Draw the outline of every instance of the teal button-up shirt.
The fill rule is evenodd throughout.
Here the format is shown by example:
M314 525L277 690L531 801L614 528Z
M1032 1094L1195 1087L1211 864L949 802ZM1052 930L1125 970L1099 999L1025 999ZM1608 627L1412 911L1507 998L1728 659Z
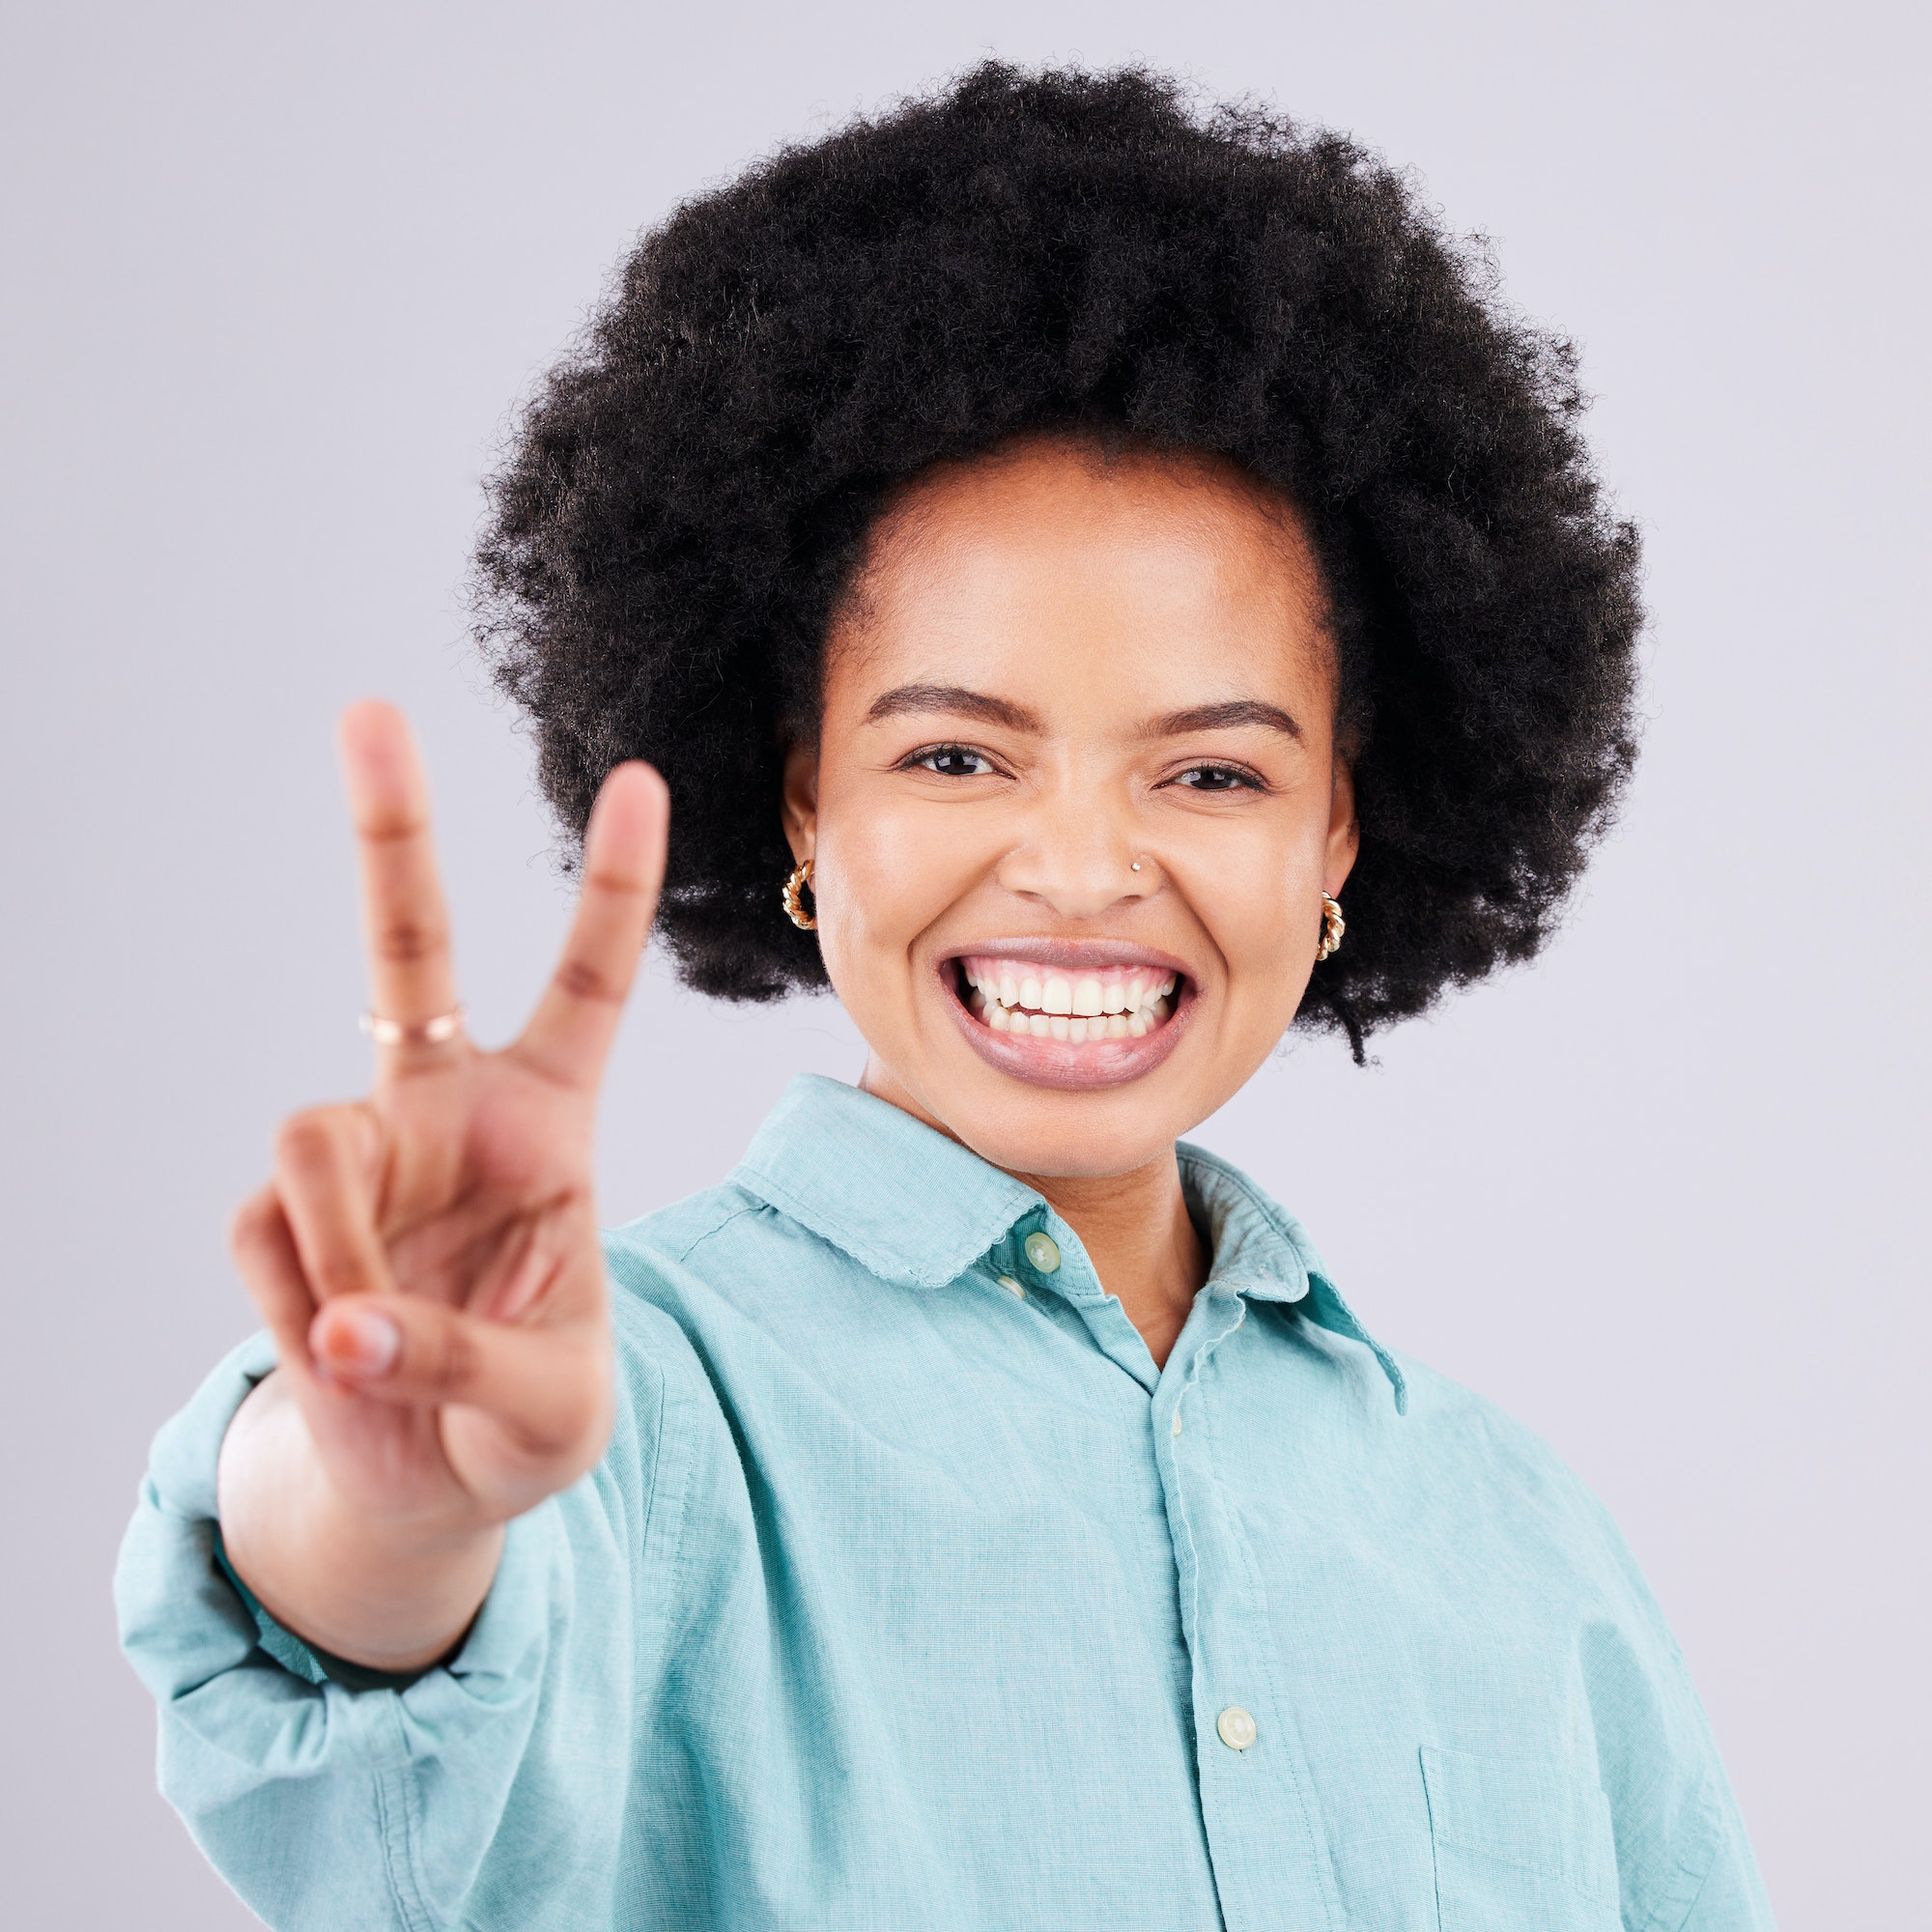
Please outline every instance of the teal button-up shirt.
M1481 1400L1378 1347L1354 1321L1297 1224L1225 1163L1183 1148L1181 1175L1213 1267L1164 1370L1095 1275L1076 1235L1031 1190L892 1107L834 1082L799 1079L727 1182L611 1236L618 1421L600 1467L511 1526L501 1572L454 1662L398 1688L320 1661L240 1594L219 1558L214 1464L228 1417L272 1359L262 1342L237 1351L159 1437L117 1580L126 1647L161 1706L160 1782L214 1862L270 1925L284 1928L826 1928L828 1932L1741 1932L1772 1923L1709 1730L1660 1611L1604 1510L1541 1442Z

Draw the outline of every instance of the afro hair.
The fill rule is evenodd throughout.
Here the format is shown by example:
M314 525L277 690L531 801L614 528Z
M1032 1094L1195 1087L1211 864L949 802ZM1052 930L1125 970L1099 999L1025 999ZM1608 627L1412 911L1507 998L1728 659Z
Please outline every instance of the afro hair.
M479 638L498 682L533 721L542 786L573 842L611 766L643 756L667 776L675 810L660 927L686 981L708 994L756 1001L827 982L815 940L784 918L777 888L792 866L778 811L785 743L815 728L823 639L883 504L922 471L1027 435L1070 434L1227 458L1295 502L1326 573L1361 833L1343 951L1317 968L1296 1024L1340 1029L1360 1060L1365 1034L1540 948L1618 798L1634 755L1636 533L1608 513L1580 437L1575 352L1502 308L1486 254L1447 238L1409 182L1345 138L1240 107L1197 110L1172 82L1143 71L1027 72L990 62L934 95L773 156L644 235L579 343L524 408L491 495L473 582Z

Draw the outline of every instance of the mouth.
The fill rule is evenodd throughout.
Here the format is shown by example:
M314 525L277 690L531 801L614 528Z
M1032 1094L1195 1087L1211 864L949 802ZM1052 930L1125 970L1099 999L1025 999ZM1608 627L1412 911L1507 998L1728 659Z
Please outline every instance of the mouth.
M969 1044L999 1069L1036 1084L1069 1089L1108 1087L1140 1077L1168 1057L1195 1003L1196 989L1178 962L1141 949L1100 942L990 942L986 949L953 955L941 963L941 978Z

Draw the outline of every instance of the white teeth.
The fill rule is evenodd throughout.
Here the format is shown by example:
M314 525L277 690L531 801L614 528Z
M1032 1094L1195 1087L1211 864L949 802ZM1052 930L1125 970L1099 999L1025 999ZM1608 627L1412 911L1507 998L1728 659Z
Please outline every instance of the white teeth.
M1110 969L1084 975L1064 974L1042 967L983 957L976 962L961 959L959 984L966 1007L994 1030L1016 1036L1055 1039L1075 1043L1142 1037L1171 1016L1179 976L1141 968Z

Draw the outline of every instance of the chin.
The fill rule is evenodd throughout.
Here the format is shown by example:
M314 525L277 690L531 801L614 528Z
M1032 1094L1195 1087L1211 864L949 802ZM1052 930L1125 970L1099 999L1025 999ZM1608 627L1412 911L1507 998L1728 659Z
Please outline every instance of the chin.
M980 1068L954 1079L939 1076L933 1111L949 1131L989 1163L1010 1173L1055 1179L1104 1179L1134 1172L1162 1155L1209 1110L1196 1114L1167 1081L1094 1089L1042 1088L1007 1076L989 1084Z

